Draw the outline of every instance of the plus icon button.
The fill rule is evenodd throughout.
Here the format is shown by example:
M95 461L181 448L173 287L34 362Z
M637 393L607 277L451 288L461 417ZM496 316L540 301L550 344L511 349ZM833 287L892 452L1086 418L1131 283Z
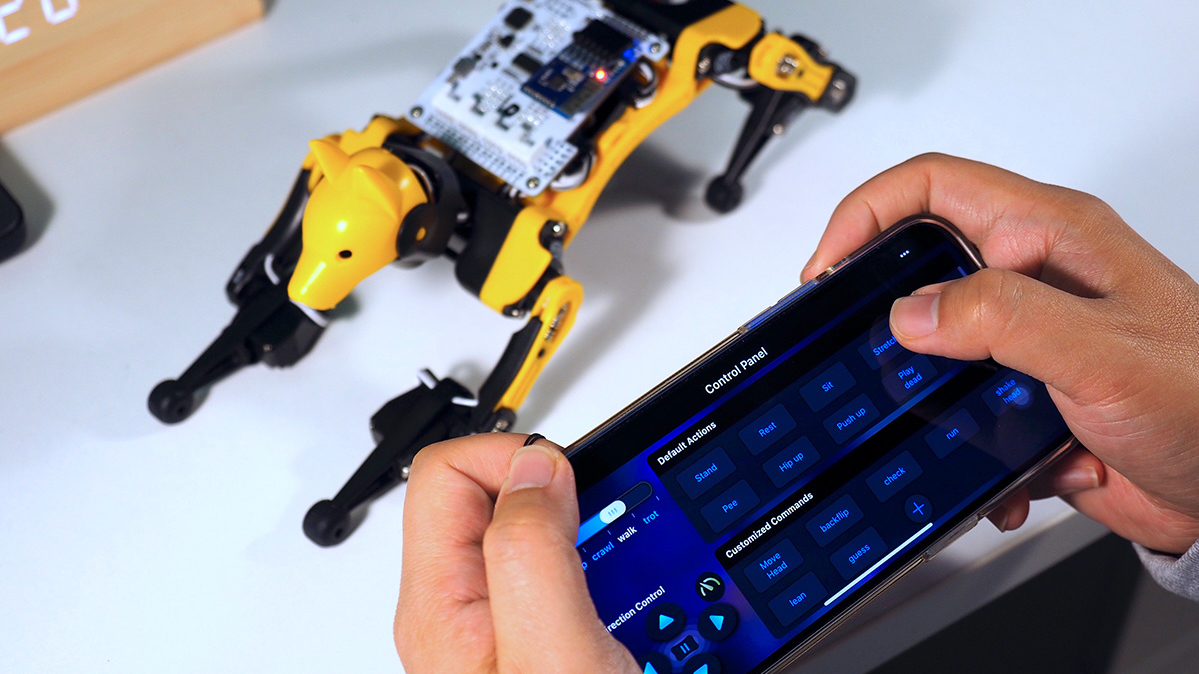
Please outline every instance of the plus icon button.
M930 520L932 516L931 504L927 498L921 495L912 495L906 500L905 507L905 512L908 518L914 522L919 523L924 523Z

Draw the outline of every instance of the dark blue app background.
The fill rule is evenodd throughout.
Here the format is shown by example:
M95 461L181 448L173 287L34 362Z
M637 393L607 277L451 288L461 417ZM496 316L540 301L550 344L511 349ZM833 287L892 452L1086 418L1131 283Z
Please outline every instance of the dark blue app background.
M1042 384L991 362L968 363L908 352L891 336L885 317L893 299L927 283L963 276L972 268L956 246L945 243L914 253L899 243L874 253L904 259L899 274L862 292L844 284L825 290L824 305L840 308L825 325L814 325L800 301L749 332L672 387L692 391L640 410L654 419L584 442L576 452L627 451L632 456L604 477L582 482L579 552L601 621L638 659L647 673L741 674L762 671L895 571L916 560L922 547L948 531L1069 436ZM630 437L643 448L633 456Z

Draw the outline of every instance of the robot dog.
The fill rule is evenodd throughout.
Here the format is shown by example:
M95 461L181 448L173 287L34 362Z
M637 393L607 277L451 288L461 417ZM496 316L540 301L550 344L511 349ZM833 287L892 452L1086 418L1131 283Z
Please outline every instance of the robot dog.
M527 321L511 338L496 366L477 392L423 369L419 386L386 403L370 419L376 448L332 500L318 501L305 516L303 531L313 542L326 547L345 540L361 520L361 506L406 479L412 458L423 446L448 438L511 428L523 399L571 327L583 296L581 285L564 273L563 255L617 168L653 130L684 108L714 82L737 90L751 108L724 173L709 182L704 199L717 212L731 212L742 200L741 176L763 147L809 105L839 112L852 98L855 80L806 37L767 32L758 13L728 0L691 0L670 3L635 0L511 0L400 119L376 116L365 129L315 140L278 219L239 264L225 291L238 310L231 323L179 378L162 382L149 394L149 410L164 423L178 423L194 412L198 391L240 368L260 361L272 366L290 366L307 354L328 324L325 312L340 303L360 281L391 263L410 268L441 255L453 260L457 281L494 311Z

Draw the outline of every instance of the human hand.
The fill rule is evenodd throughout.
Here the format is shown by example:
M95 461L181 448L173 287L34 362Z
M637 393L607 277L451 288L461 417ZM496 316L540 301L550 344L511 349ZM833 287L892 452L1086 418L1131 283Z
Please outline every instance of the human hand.
M949 219L977 246L989 268L959 280L923 288L893 304L890 322L894 337L912 351L968 360L988 358L1042 380L1076 438L1087 448L1074 451L989 516L1000 530L1015 529L1027 519L1029 499L1058 494L1077 509L1124 537L1158 551L1181 554L1199 540L1199 285L1138 235L1109 206L1088 194L1036 182L989 165L941 155L922 155L882 173L855 190L840 203L802 277L809 280L905 216L929 211Z
M579 524L573 470L558 446L543 439L524 449L520 446L526 436L488 433L439 443L420 451L413 464L404 503L402 578L394 628L396 648L408 674L436 673L639 672L633 657L601 624L588 591L580 559L574 547Z

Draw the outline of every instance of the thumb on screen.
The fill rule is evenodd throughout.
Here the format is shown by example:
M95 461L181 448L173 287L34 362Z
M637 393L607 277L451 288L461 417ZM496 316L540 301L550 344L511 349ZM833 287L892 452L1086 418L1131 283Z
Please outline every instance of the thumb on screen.
M1095 339L1095 310L1086 299L1065 292L1013 271L987 268L963 278L922 288L912 295L896 300L890 313L890 326L894 335L904 347L914 351L963 360L977 360L991 357L1001 364L1029 375L1069 395L1077 393L1090 368L1088 347Z
M581 662L597 671L638 672L631 654L610 635L598 617L587 586L579 556L574 545L578 534L579 520L573 470L558 446L543 439L518 451L513 457L509 478L500 492L492 521L484 537L483 548L499 672L577 671Z

